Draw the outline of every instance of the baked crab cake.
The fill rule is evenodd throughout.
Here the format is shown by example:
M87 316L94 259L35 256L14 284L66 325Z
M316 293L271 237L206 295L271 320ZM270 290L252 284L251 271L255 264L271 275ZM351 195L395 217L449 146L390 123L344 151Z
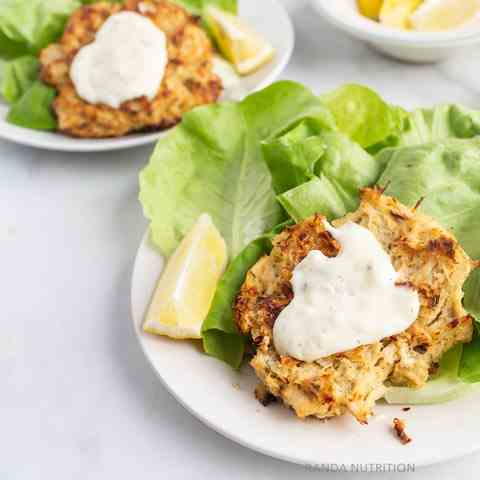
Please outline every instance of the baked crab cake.
M93 138L122 136L130 132L166 128L177 124L184 113L199 105L212 103L218 98L222 90L221 80L213 71L213 47L206 33L200 26L198 20L181 7L164 0L127 0L122 4L101 2L84 6L73 13L59 42L46 47L40 54L41 77L44 82L56 88L58 94L53 105L58 121L59 130L71 136ZM144 95L129 99L116 107L101 102L95 103L86 101L79 93L72 79L72 64L79 51L96 40L96 35L108 19L123 12L132 12L148 19L165 34L167 56L163 79L151 98ZM128 48L128 40L115 47L121 50Z
M462 307L463 284L475 265L451 234L430 218L373 189L364 189L361 195L361 204L355 212L333 222L336 229L352 223L368 229L387 255L396 273L395 284L418 294L418 307L408 328L379 340L307 361L277 352L274 340L274 326L280 314L293 300L292 275L298 264L304 260L311 251L316 250L331 260L342 252L342 244L321 215L315 215L294 226L288 227L274 238L272 252L258 261L249 271L235 302L235 318L240 331L250 335L257 349L251 365L269 393L279 398L301 418L311 416L326 418L350 412L360 423L366 423L377 400L384 395L387 385L398 385L416 388L422 387L436 368L443 353L458 343L471 341L473 328L472 319Z

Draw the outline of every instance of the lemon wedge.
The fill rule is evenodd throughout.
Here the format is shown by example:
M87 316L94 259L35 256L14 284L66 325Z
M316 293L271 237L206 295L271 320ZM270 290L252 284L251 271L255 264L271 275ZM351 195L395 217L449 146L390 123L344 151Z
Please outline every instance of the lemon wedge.
M411 15L411 24L415 30L424 31L438 31L452 29L473 20L480 9L479 0L427 0Z
M385 0L380 11L379 17L380 23L381 23L387 26L404 29L411 29L410 18L412 14L422 2L424 0Z
M271 60L275 53L274 48L263 38L253 31L241 19L214 6L210 6L205 9L204 18L222 54L233 64L240 75L246 75L252 73Z
M361 14L369 18L374 20L378 20L380 11L384 0L357 0L358 8Z
M226 266L227 260L227 250L224 240L214 225L210 216L202 213L193 227L170 258L160 278L147 313L143 326L144 331L179 339L190 338L200 338L202 324L208 313L218 281Z

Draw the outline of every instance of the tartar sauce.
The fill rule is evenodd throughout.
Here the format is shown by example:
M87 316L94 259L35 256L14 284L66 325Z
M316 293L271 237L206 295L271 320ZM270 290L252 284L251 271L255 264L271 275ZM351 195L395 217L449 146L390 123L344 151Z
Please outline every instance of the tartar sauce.
M398 276L387 253L369 230L350 221L337 229L326 224L326 229L341 243L341 249L337 257L327 258L321 251L313 250L293 270L292 284L294 297L290 304L281 312L274 325L273 334L274 345L279 354L305 361L313 361L325 356L349 350L358 346L372 343L405 330L414 322L419 313L420 305L417 292L410 288L396 285Z
M95 41L81 48L74 58L71 66L70 75L79 96L89 103L101 103L117 108L125 101L144 96L150 100L154 98L161 85L168 59L165 34L149 19L135 12L120 12L109 17L96 34Z

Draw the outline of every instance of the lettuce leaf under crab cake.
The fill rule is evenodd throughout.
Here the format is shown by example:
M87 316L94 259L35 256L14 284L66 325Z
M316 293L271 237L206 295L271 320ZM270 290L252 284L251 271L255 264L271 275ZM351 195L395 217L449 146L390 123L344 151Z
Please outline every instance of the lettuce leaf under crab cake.
M469 383L459 382L458 378L461 364L462 354L462 349L470 347L458 343L457 345L445 353L440 361L438 372L428 381L426 385L419 389L414 389L407 387L390 387L385 394L386 402L392 404L429 404L446 402L457 398L471 391L472 387Z
M17 102L12 105L7 116L7 121L12 124L22 127L40 130L55 130L57 125L56 119L51 109L51 105L56 93L54 89L45 85L39 81L35 81L26 91Z
M279 225L267 233L250 242L232 261L223 275L218 285L209 313L202 326L203 347L206 353L223 361L235 368L239 367L244 355L247 338L239 333L234 320L233 305L237 294L244 281L247 271L264 255L268 254L271 250L273 237L285 228L292 221L288 221Z
M152 240L164 254L169 255L201 213L208 212L227 243L232 259L251 241L286 219L286 214L278 203L271 185L271 177L263 157L261 141L277 136L307 118L311 118L326 129L334 127L333 119L320 100L307 88L294 82L282 81L249 96L241 102L226 102L198 108L186 114L181 123L158 142L149 164L140 174L140 198L145 214L151 221Z
M181 5L192 13L196 15L201 15L203 11L207 6L212 5L217 7L223 10L236 14L238 9L238 4L237 0L172 0Z
M272 186L276 194L280 194L286 191L311 180L315 175L315 167L319 159L325 152L325 146L323 141L319 135L323 127L310 119L301 122L295 127L283 135L273 139L262 142L262 149L264 158L272 177Z
M471 139L451 139L415 146L388 149L381 152L377 158L380 164L387 164L379 182L379 186L387 186L386 194L395 197L405 204L413 206L423 197L420 210L438 221L445 227L452 231L471 258L480 258L480 137Z
M87 5L95 3L98 3L99 0L81 0L79 1L83 4L81 5ZM101 1L105 1L109 3L122 3L126 0L103 0Z
M55 97L55 90L38 80L38 71L39 63L36 57L32 56L23 56L16 59L2 62L2 73L0 76L0 95L6 102L10 104L10 109L7 115L7 121L18 126L41 130L56 130L57 122L51 107L52 102Z
M31 54L35 55L43 48L57 39L63 32L65 24L72 12L81 6L80 0L1 0L0 5L0 58L9 59Z
M2 73L0 76L0 94L7 103L11 104L19 100L22 96L32 85L38 79L38 73L39 63L36 57L32 56L23 56L16 59L8 61L4 61L2 64Z
M388 147L417 145L450 138L471 138L480 134L480 111L471 110L461 105L449 104L442 104L429 109L419 109L412 111L404 121L404 127L400 133L391 135L382 142L370 148L373 152L378 152L384 148Z
M5 69L7 63L8 62L0 58L0 96L1 94L2 86L4 77ZM0 99L1 101L1 97Z
M344 134L334 131L313 128L307 121L301 123L293 130L283 136L263 144L265 159L270 171L278 200L293 220L298 222L317 212L321 212L330 219L337 218L356 208L359 202L358 191L362 188L373 185L379 177L383 166L381 162L369 154L357 143L351 140Z
M404 109L387 103L375 92L367 87L355 84L347 84L339 88L320 96L335 118L338 128L351 139L365 148L379 143L390 137L401 133L404 127L404 121L408 114Z
M358 205L358 189L373 185L379 177L384 166L364 149L383 142L388 138L400 135L404 128L404 122L408 115L403 109L388 104L375 92L364 86L353 84L347 84L320 97L334 118L336 128L328 130L308 120L303 121L296 128L277 138L264 141L262 146L266 162L272 176L272 185L278 195L278 200L294 220L299 221L318 211L322 211L328 218L335 218L355 209Z

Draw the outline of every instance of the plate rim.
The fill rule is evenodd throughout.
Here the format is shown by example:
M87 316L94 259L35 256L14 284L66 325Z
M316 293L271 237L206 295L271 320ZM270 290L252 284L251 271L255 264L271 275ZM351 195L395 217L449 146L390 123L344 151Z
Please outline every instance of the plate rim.
M6 131L0 128L0 139L16 144L20 145L44 150L75 153L98 152L113 151L123 149L128 149L154 143L161 138L170 132L172 128L152 133L134 133L131 135L116 138L94 139L77 139L59 134L60 138L67 138L72 143L54 144L54 141L32 138L28 134L32 129L17 126L9 124L4 119L0 119L0 127L2 123L8 125ZM291 18L285 6L278 0L269 0L277 9L278 16L282 17L282 19L287 27L285 34L289 41L286 50L282 52L279 62L265 78L260 81L250 90L249 88L247 96L269 85L276 79L289 63L295 46L295 32ZM9 134L8 127L15 131ZM33 130L38 133L39 131Z

